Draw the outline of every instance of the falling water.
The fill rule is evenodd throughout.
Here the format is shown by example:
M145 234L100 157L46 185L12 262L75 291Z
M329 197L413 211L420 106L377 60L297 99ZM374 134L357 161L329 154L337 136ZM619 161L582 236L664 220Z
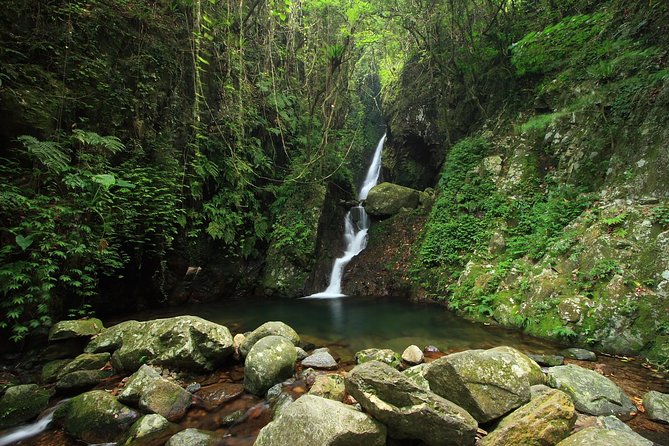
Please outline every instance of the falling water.
M314 294L307 297L316 298L333 298L345 296L341 293L341 282L344 269L351 259L365 249L367 242L367 235L370 224L369 218L362 205L356 205L349 210L345 217L345 229L344 233L345 251L343 256L335 260L331 273L329 284L326 290L320 293ZM365 179L358 195L358 201L362 201L366 199L369 192L378 182L381 166L381 154L386 136L385 133L378 143Z
M34 436L46 430L53 418L55 410L67 400L63 400L53 407L47 410L34 422L30 424L18 427L5 431L0 437L0 446L8 445Z

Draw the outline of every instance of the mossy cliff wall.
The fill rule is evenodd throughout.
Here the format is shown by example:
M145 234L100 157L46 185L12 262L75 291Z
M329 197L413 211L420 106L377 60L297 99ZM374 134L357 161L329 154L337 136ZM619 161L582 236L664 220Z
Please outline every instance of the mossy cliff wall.
M410 295L444 301L453 310L472 318L518 328L535 335L556 338L619 354L642 354L659 364L669 365L669 144L669 72L666 68L667 5L641 9L623 8L616 2L604 2L587 14L563 17L542 31L529 33L512 47L509 62L515 76L503 107L488 115L463 113L438 94L427 96L425 91L437 92L447 84L445 79L403 84L392 107L391 138L384 159L388 177L412 186L436 185L437 198L430 212L397 215L372 229L370 245L379 249L361 254L344 280L347 288L369 288L378 293L411 290ZM402 220L417 222L410 247L406 247L406 238L391 236ZM440 176L433 184L425 184L429 171L442 164ZM409 162L396 162L411 153L418 154ZM356 273L362 263L368 265L364 274Z

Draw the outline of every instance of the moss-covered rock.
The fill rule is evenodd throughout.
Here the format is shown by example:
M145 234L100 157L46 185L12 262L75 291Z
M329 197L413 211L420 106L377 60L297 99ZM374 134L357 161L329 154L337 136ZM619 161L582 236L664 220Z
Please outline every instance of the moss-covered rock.
M159 373L152 367L148 365L142 365L138 370L138 371L131 375L122 390L118 396L119 401L128 404L138 404L142 395L152 383L158 380L163 379Z
M643 405L646 411L648 418L664 422L669 424L669 394L666 394L655 391L648 391L643 398Z
M139 407L144 411L161 415L169 421L175 422L181 420L192 403L192 394L175 383L165 379L154 380L143 392L139 400Z
M404 209L414 209L420 205L420 198L419 191L406 187L386 182L377 185L370 190L364 206L367 213L373 216L380 217L386 217L394 215Z
M257 395L262 395L273 385L291 376L294 372L297 357L293 343L281 336L266 336L255 343L249 352L245 360L244 379L244 387L250 392Z
M143 416L132 425L127 433L117 444L120 446L158 446L162 445L174 434L181 428L177 425L170 422L162 416L157 414L149 414Z
M286 324L280 321L270 321L263 324L244 337L239 349L243 357L247 355L255 343L267 336L280 336L285 338L296 346L300 343L300 338L296 331Z
M384 446L386 442L386 427L369 416L351 407L339 402L311 395L305 395L286 407L278 418L271 422L261 430L253 446L311 446L315 445L326 446Z
M406 369L402 371L403 374L412 384L425 390L430 390L430 386L424 375L427 368L428 364L424 363Z
M581 430L558 443L556 446L653 446L653 442L647 440L638 434L616 430L593 427L589 427Z
M217 435L213 432L191 428L182 431L176 434L169 439L165 445L166 446L215 446L220 445L222 441L222 437Z
M107 352L102 353L84 353L78 356L68 363L63 366L58 376L60 378L72 372L82 370L94 370L99 369L106 365L112 356Z
M340 375L334 374L327 374L323 375L317 375L313 384L308 393L312 395L321 397L337 401L343 401L345 394L344 378Z
M77 370L64 375L60 375L56 384L56 389L60 391L67 392L90 389L106 379L112 376L112 372L109 370Z
M518 445L535 446L554 445L568 436L576 420L576 412L571 398L563 392L554 389L550 389L519 408L504 418L494 430L479 442L479 446L495 446Z
M54 420L64 428L66 432L76 438L89 443L106 443L119 441L141 414L119 403L114 396L107 392L100 390L95 390L74 397L58 408L54 414Z
M71 357L70 359L59 359L47 362L42 368L41 379L43 383L48 383L55 382L64 367L72 361Z
M0 400L0 429L14 426L30 420L38 416L47 406L50 398L53 392L42 388L35 384L28 384L24 385L18 385L7 388L4 394Z
M369 361L379 361L389 365L395 368L399 368L401 364L401 356L392 350L388 349L383 349L371 348L359 351L355 354L355 359L357 364L362 364Z
M99 319L93 318L80 320L68 320L58 322L51 327L48 338L50 342L75 338L89 338L98 334L104 330L104 325Z

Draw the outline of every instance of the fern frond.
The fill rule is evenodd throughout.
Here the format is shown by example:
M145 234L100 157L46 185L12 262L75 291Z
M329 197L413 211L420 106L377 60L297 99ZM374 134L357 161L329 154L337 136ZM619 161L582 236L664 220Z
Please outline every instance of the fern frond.
M87 131L76 129L73 132L73 137L82 144L105 149L111 153L115 154L125 149L124 145L119 138L112 136L102 136L94 132Z
M28 155L42 163L48 169L57 172L63 172L67 170L70 162L70 158L60 145L53 141L41 141L29 135L22 135L17 138L23 145Z

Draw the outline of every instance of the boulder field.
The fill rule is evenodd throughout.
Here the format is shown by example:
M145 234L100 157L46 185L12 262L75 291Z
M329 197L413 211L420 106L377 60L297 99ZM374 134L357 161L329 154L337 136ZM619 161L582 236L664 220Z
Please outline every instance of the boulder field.
M84 336L88 343L77 356L45 362L39 384L16 384L3 388L0 400L0 427L10 427L32 420L53 401L53 395L76 395L58 406L53 419L71 438L90 443L115 443L119 445L174 445L205 446L225 443L226 428L256 418L259 408L270 408L255 441L254 446L370 446L422 444L430 446L579 445L650 445L654 444L623 423L644 410L649 423L668 423L668 395L652 390L636 403L616 384L601 374L571 363L542 368L525 353L504 345L486 350L470 350L434 357L413 344L402 354L385 349L368 349L355 354L356 365L342 364L325 348L300 344L300 336L284 322L267 322L251 332L232 335L227 328L194 316L182 316L143 322L130 321L105 329L97 321L92 330L89 321L79 329L76 321L68 321L66 330L54 331L53 343ZM235 368L240 371L237 382L211 382L212 371ZM247 410L221 410L226 403L248 397L261 402ZM194 426L190 412L203 410L217 414L206 424ZM584 417L594 420L587 425L576 421ZM77 379L85 371L95 378ZM290 391L298 382L303 391ZM76 387L63 385L77 381Z

